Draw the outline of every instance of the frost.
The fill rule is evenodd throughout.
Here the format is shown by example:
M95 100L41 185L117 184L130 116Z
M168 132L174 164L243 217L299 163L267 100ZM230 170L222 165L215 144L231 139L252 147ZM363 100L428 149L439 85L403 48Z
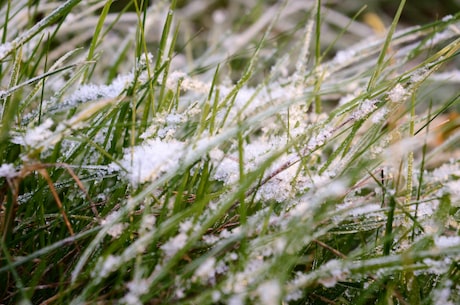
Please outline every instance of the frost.
M279 302L281 294L281 290L280 283L276 280L271 280L266 282L265 282L258 286L257 291L258 294L261 302L261 304L270 305L275 305L279 304Z
M387 108L383 107L377 111L372 115L371 120L374 123L380 123L384 121L388 112L389 112Z
M213 291L212 294L212 300L215 304L216 303L221 299L221 293L218 291Z
M115 238L116 238L120 237L123 232L128 226L128 224L124 223L118 223L116 224L115 224L108 229L107 234Z
M460 236L440 236L434 239L434 241L436 247L441 248L455 247L460 245Z
M193 227L193 223L190 219L180 223L179 227L180 227L179 231L182 233L186 233L192 229Z
M452 197L452 201L458 201L460 198L460 180L456 180L454 181L450 181L445 184L445 187L449 195L450 194Z
M367 100L362 101L358 107L358 109L354 111L351 115L351 118L355 120L359 120L364 118L367 116L377 108L375 105L377 102L377 100L371 100L365 99Z
M393 88L392 88L388 94L388 96L391 102L395 103L399 103L403 102L406 97L408 93L406 89L400 84L399 83Z
M166 257L169 258L176 254L176 253L184 247L187 241L188 237L185 233L179 233L178 235L170 239L164 244L160 247L164 252Z
M318 281L324 286L328 288L333 287L335 286L338 281L345 280L346 276L349 274L348 270L344 269L343 268L341 263L337 260L329 260L324 267L327 271L326 271L329 275L329 277L324 277L319 279Z
M174 140L169 142L164 142L158 139L147 140L143 145L132 148L132 150L129 148L125 149L124 156L120 162L121 166L127 170L126 176L132 185L136 186L139 184L149 181L154 181L157 177L171 169L176 167L181 157L181 152L184 147L184 143L179 141ZM117 164L112 163L110 167L115 170L120 168Z
M27 146L38 149L38 148L42 148L44 141L52 137L53 132L49 130L53 124L52 120L48 118L47 120L40 125L34 128L30 129L22 136L15 136L12 140L13 143Z
M353 61L356 55L356 51L353 49L347 49L345 50L341 50L337 52L333 60L335 62L340 65L343 65L348 63L351 61Z
M432 296L435 305L454 305L454 303L450 301L449 300L451 296L452 282L451 280L446 280L443 286L434 290L433 291L433 298Z
M12 164L5 163L0 166L0 177L10 178L14 178L17 174L17 172L15 168Z
M429 69L425 68L427 67L423 67L418 69L411 75L411 77L410 81L413 83L418 83L422 81L427 77L429 73Z
M196 278L200 278L203 283L213 279L216 271L215 268L216 261L214 257L207 258L196 270L194 274L195 279Z
M121 259L118 257L113 255L109 255L103 262L102 267L99 272L99 276L102 278L104 278L108 276L109 274L117 269L121 262Z
M437 168L433 170L432 175L432 179L437 182L441 182L446 181L452 176L459 176L460 178L460 168L457 164L451 163L447 163L449 164L444 164Z
M234 296L230 297L227 304L230 305L244 305L244 300L242 295L240 294L236 294L238 295L232 295Z
M313 150L318 147L324 145L327 139L328 140L332 135L332 131L333 131L332 127L326 126L319 132L317 136L310 138L310 139L307 145L307 149L312 150Z
M142 221L140 229L141 233L143 231L150 231L155 227L156 219L155 215L147 214L145 214L142 220Z
M143 279L139 280L135 280L131 282L130 282L126 285L129 291L123 298L121 302L128 305L133 305L142 304L140 298L143 294L147 293L149 289L149 285L147 280Z
M73 105L77 103L82 103L99 99L110 98L114 98L119 96L132 81L134 76L132 73L125 75L119 75L111 84L107 85L86 84L79 87L70 95L65 98L63 105Z

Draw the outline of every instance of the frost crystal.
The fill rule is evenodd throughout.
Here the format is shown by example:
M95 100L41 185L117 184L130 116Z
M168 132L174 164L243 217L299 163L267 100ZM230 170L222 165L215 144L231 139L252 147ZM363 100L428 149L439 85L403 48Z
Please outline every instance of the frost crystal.
M364 118L377 108L375 105L377 101L375 100L369 100L365 99L367 100L362 101L357 110L356 110L351 114L351 118L357 120L363 119Z
M116 238L120 237L123 232L126 227L127 229L128 224L124 223L119 223L115 224L108 229L107 234L115 238Z
M175 254L182 248L184 247L187 241L188 237L187 235L183 233L179 233L178 235L170 239L164 244L160 247L164 252L167 258L171 257Z
M211 257L207 259L196 269L194 276L195 277L201 279L202 283L214 278L215 273L216 269L215 270L215 265L216 261L214 257Z
M102 265L102 267L99 273L100 277L103 278L107 277L110 273L117 269L120 263L121 263L121 259L120 258L113 255L109 255L104 261Z
M181 156L181 152L184 146L183 142L176 141L164 142L158 139L146 141L142 146L137 146L132 149L126 149L123 159L120 162L123 168L127 169L128 173L126 175L130 182L136 186L141 183L155 180L160 175L175 167L178 163ZM114 169L119 169L118 164L113 164L110 166Z
M454 181L450 181L445 184L447 191L451 196L451 200L456 202L459 201L460 197L460 180L456 180ZM458 205L459 204L455 205L458 206Z
M260 300L262 304L270 305L274 305L279 304L279 300L281 295L281 288L279 282L276 280L271 280L261 284L257 289L257 293L258 293Z
M333 60L335 62L340 65L342 65L346 64L354 59L356 55L356 51L352 49L348 49L344 50L341 50L337 52Z
M327 126L323 128L316 137L314 137L310 138L309 143L308 141L307 148L310 150L312 150L316 148L325 144L326 140L330 138L332 136L332 132L333 130L331 127Z
M377 111L372 115L371 120L374 123L381 123L385 118L388 113L388 109L384 107L383 107Z
M407 95L407 91L402 85L398 83L393 89L392 88L388 94L388 96L391 102L395 103L399 103L403 102Z
M14 178L17 174L15 167L11 164L5 163L7 164L2 164L0 167L0 177L10 178Z
M450 237L444 236L440 236L436 238L435 238L434 242L436 246L436 247L441 248L455 247L460 245L460 236L448 236Z
M48 119L40 125L32 129L28 130L24 136L17 136L12 139L13 143L22 145L26 145L33 148L38 148L42 147L44 141L48 139L52 136L52 131L49 130L53 123L52 119Z

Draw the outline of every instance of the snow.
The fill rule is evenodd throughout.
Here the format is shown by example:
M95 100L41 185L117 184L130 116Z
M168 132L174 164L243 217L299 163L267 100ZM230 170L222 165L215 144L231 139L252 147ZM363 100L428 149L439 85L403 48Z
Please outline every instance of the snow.
M398 83L396 86L389 91L388 96L391 102L395 103L399 103L403 102L408 94L407 90L400 84Z
M275 305L279 304L280 297L281 295L281 288L280 283L276 280L270 280L265 282L258 286L257 291L258 294L261 302L261 304L270 305Z
M110 255L103 261L102 267L99 272L99 276L102 278L103 278L107 277L110 273L117 269L121 262L121 260L118 256Z
M132 185L136 186L147 181L153 181L163 173L167 172L171 169L176 167L182 155L181 153L184 149L185 143L175 140L168 142L161 141L160 139L151 139L153 140L148 140L141 145L125 149L124 155L121 161L120 160L121 167L127 170L125 175ZM115 163L111 163L111 168L120 170L120 166Z
M17 174L17 172L13 164L5 163L0 166L0 177L1 177L10 178L8 179L14 178Z
M460 246L460 236L440 236L434 239L435 246L439 248L444 248Z
M196 270L194 274L194 278L199 278L204 283L210 280L211 279L213 279L216 271L215 267L216 263L216 259L214 257L210 257L205 260Z
M16 144L27 146L38 149L42 147L45 140L47 140L51 137L53 133L50 129L54 123L49 118L40 125L34 128L30 129L22 136L20 135L13 137L12 142Z
M164 252L166 257L169 258L176 254L176 253L184 247L188 239L188 236L184 233L180 233L176 236L171 238L164 244L160 247Z
M371 100L365 99L367 100L362 101L358 107L358 109L354 111L351 115L351 118L355 120L359 120L364 118L372 112L377 108L375 105L377 102L377 100Z

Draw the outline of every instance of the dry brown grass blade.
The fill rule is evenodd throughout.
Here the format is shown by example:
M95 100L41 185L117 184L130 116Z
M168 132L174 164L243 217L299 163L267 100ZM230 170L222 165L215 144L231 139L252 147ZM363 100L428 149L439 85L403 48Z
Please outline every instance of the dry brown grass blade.
M92 211L97 219L100 219L99 214L98 212L95 204L90 197L84 186L81 181L75 173L70 166L64 163L60 163L55 165L60 166L66 169L77 184L81 191L83 192L90 203L90 204Z
M63 206L58 194L50 177L46 169L42 168L37 170L43 177L47 182L51 192L54 198L62 216L63 216L64 223L65 223L69 231L70 235L74 236L74 231L71 225Z

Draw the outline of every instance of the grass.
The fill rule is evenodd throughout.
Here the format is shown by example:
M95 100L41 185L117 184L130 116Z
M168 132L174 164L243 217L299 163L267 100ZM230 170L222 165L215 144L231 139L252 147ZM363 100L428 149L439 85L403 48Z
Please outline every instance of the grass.
M362 7L351 19L324 1L222 3L167 1L119 1L115 10L111 1L18 1L4 1L0 11L3 25L0 53L0 127L0 299L2 304L344 304L455 304L460 302L460 219L459 98L458 91L459 13L416 26L404 26L405 0L401 2L383 33L376 24L361 23L367 7Z

